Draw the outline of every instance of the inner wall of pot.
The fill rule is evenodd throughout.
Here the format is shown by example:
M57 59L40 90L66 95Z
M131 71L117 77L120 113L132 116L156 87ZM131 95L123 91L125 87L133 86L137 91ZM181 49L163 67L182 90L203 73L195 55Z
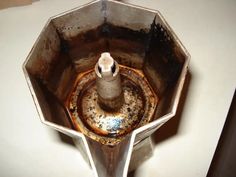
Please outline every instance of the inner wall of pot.
M179 46L175 43L173 37L163 23L158 15L148 11L144 11L119 4L115 6L110 2L105 5L100 2L87 7L81 11L80 9L53 19L44 30L39 39L38 43L32 52L31 57L26 66L28 72L41 107L46 119L67 127L71 127L70 122L63 121L68 116L64 106L64 102L68 96L72 88L78 73L88 70L93 68L99 57L102 52L109 52L119 64L143 70L147 78L154 90L161 99L160 104L165 101L165 105L169 102L165 94L171 95L179 76L184 63L185 57ZM166 106L162 110L158 109L158 112L165 112Z

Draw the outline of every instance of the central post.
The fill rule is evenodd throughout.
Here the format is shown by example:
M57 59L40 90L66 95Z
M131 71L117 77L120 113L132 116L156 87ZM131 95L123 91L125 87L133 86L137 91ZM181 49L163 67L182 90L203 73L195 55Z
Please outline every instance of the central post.
M122 89L118 63L111 57L110 53L106 52L102 53L100 58L95 66L96 80L96 84L98 96L98 103L101 108L106 111L110 112L118 110L122 105L124 100L123 91Z

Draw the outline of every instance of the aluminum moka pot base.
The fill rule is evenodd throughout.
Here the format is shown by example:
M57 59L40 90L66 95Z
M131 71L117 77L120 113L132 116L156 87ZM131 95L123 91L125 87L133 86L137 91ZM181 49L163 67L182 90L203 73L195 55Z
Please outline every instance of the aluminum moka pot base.
M41 120L45 124L73 138L77 146L85 158L89 163L96 177L108 176L115 177L126 177L128 172L134 169L152 154L152 148L150 137L155 131L175 115L187 71L190 56L167 23L158 11L110 0L98 0L53 17L49 19L34 45L23 66L24 73ZM96 132L86 126L82 126L76 127L69 109L68 101L77 83L79 75L88 71L93 70L100 56L105 52L109 52L119 65L139 71L148 83L158 99L149 120L142 124L137 123L131 130L118 136L118 133L114 136L107 134L97 136ZM95 137L85 132L91 132ZM114 140L109 143L108 139Z

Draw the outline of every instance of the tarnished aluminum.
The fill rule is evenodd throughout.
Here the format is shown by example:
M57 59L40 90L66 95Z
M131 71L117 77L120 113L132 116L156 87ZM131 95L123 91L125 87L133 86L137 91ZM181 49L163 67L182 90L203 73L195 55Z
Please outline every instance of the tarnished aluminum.
M115 177L126 177L129 170L133 170L144 160L151 155L151 148L150 135L175 115L187 71L190 56L167 23L158 11L110 0L97 0L90 3L50 18L34 45L23 66L24 73L41 120L45 124L73 138L76 144L85 158L90 164L96 177L108 176ZM93 69L101 54L106 51L110 52L113 58L119 63L120 69L128 72L127 67L146 80L150 86L157 98L157 103L156 108L147 122L131 129L117 138L112 136L114 142L110 144L100 140L108 137L104 134L100 135L93 131L94 136L89 136L81 126L77 128L73 117L73 113L81 113L80 111L74 112L74 107L70 105L70 100L77 96L72 96L73 90L78 88L78 77L83 74L87 77L96 77ZM95 138L101 136L99 140ZM143 80L138 79L140 83ZM148 90L143 92L147 94ZM148 114L152 113L148 110ZM89 117L93 115L88 114Z
M95 67L96 79L96 85L98 97L98 103L102 109L104 109L110 112L110 111L114 111L119 109L124 101L124 97L122 89L120 75L119 66L117 62L112 58L109 52L104 52L99 59Z
M65 105L68 110L70 116L75 128L79 131L102 144L111 145L116 145L122 141L128 133L135 129L144 125L151 121L157 107L158 99L157 95L155 94L141 70L139 70L120 65L119 67L121 76L121 84L120 86L124 95L123 100L118 100L114 98L115 101L121 101L121 107L115 110L110 108L111 103L105 100L100 106L99 93L99 89L97 86L97 82L96 70L91 70L78 74L75 87L69 97L66 105ZM112 90L111 83L101 82L103 88ZM119 85L115 83L116 86Z

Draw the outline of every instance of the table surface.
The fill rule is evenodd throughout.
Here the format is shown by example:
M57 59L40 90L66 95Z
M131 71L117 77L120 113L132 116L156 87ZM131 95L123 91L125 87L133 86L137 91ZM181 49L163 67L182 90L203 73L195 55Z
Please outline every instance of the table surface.
M187 0L130 0L125 2L159 10L176 33L191 55L190 68L190 74L179 109L179 114L155 133L154 155L137 169L133 176L138 177L174 177L201 177L206 175L218 141L236 85L236 25L235 21L236 15L236 1L228 0L191 1ZM0 176L15 177L49 177L53 176L62 177L67 176L74 177L79 176L92 177L93 173L83 160L81 155L75 147L62 141L57 132L41 124L22 71L22 64L49 17L88 2L88 0L41 0L35 2L31 5L0 10L0 114Z

